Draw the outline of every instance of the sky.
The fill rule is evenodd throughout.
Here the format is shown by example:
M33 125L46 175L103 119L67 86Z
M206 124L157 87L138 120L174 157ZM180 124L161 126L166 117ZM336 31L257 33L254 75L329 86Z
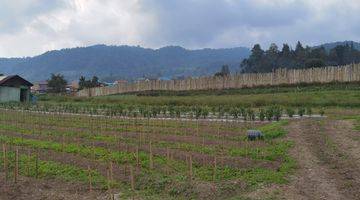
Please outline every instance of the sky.
M307 45L316 45L328 42L349 40L360 41L360 0L354 0L0 0L0 57L18 57L38 55L50 50L99 44L116 45L131 45L155 48L171 45L179 45L189 49L206 48L226 48L242 46L251 47L258 42L266 49L273 42L280 46L284 43L290 43L293 47L298 40Z

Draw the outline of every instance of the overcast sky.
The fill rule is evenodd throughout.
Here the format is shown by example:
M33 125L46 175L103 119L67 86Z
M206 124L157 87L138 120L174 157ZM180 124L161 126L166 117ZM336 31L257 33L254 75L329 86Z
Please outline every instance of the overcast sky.
M49 50L98 44L119 45L138 45L146 47L157 48L168 45L179 45L191 49L208 47L212 48L244 46L250 47L258 43L265 47L274 42L280 45L285 42L289 43L293 46L299 40L308 45L320 44L325 42L349 40L360 41L360 0L354 0L0 0L0 57L30 56L40 54Z

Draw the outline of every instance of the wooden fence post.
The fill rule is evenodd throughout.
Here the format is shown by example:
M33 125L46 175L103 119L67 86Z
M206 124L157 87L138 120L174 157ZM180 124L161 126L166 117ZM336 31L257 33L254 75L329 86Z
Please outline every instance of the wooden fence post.
M89 186L89 192L92 192L92 180L91 169L89 165L88 166L88 172Z
M149 165L151 166L149 166L152 171L153 168L153 164L154 166L153 162L153 158L152 147L152 143L150 140L149 145Z
M137 146L136 149L136 165L139 169L140 165L140 159L139 150L139 146Z
M37 149L35 159L35 177L37 180L39 173L39 152Z
M6 144L4 144L2 145L3 153L3 165L5 176L5 182L7 179L7 169L8 171L7 167L8 169L7 162L7 149Z
M134 193L135 189L135 180L133 167L131 164L129 168L130 168L130 176L131 188Z
M14 175L14 181L16 184L18 180L19 164L19 151L18 147L16 147L15 154L15 160Z
M217 159L215 155L214 159L214 163L213 174L213 181L216 181L217 169Z
M189 170L190 182L193 178L193 173L192 160L192 156L190 153L189 158Z

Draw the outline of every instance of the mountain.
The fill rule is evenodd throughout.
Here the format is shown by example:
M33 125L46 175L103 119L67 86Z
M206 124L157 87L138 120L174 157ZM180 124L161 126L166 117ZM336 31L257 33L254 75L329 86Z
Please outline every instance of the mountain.
M341 45L343 46L347 44L349 45L353 45L354 48L360 51L360 44L359 42L349 41L344 41L340 42L337 42L327 43L317 46L316 46L312 48L324 47L328 53L331 49L332 49L336 47L337 46Z
M240 61L249 56L250 52L248 48L242 47L223 49L208 49L190 50L177 46L169 46L158 49L153 49L131 46L116 46L96 45L94 46L74 48L50 51L38 56L23 58L0 58L0 73L11 74L18 74L29 80L34 81L45 80L49 78L51 73L59 73L64 74L69 81L74 80L78 80L80 76L90 77L96 75L102 80L107 81L112 81L118 79L122 79L133 80L144 76L153 77L165 77L169 78L181 76L197 76L213 74L220 69L222 65L228 64L232 71L238 70Z

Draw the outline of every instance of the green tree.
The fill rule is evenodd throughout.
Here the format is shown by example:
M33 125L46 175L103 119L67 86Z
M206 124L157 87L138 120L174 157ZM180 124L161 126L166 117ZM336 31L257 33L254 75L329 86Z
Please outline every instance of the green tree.
M79 79L79 88L80 90L86 88L86 78L83 76L82 75Z
M228 65L223 65L220 72L215 73L214 77L215 76L223 76L221 77L225 76L229 76L230 74L230 70Z
M66 91L66 89L67 81L65 79L63 75L59 74L51 74L51 78L48 81L48 85L50 89L51 92L56 93L62 93Z
M99 80L100 79L96 76L93 76L91 82L91 87L98 87L100 85Z

